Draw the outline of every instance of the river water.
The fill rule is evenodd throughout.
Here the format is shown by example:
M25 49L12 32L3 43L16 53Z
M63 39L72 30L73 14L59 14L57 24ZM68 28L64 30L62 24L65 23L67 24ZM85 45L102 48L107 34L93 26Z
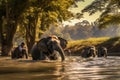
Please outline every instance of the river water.
M106 58L94 58L84 59L80 57L72 56L69 57L68 56L65 62L55 61L33 61L29 59L29 60L22 59L16 60L11 60L9 57L7 58L0 57L0 80L120 80L120 57L114 56L109 56Z

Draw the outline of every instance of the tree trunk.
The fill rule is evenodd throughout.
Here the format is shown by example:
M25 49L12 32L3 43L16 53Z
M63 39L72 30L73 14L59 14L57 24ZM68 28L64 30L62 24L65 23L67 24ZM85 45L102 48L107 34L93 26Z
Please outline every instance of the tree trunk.
M17 28L17 24L14 23L13 25L12 23L8 23L8 25L6 25L7 29L5 33L3 32L3 29L1 29L2 32L1 32L1 45L2 45L2 53L1 54L2 56L7 56L10 55L11 50L13 46L13 42L12 41L13 41L13 38ZM16 22L17 23L17 22ZM5 35L4 35L5 34Z
M2 20L0 20L0 52L1 52L1 48L2 46L1 47L2 39L1 41L2 37ZM1 54L2 53L0 53L0 54Z
M29 18L29 22L27 27L26 25L26 40L28 49L28 53L30 53L33 46L35 42L38 37L37 33L38 34L37 32L39 31L36 31L40 29L37 29L39 25L38 24L38 20L39 22L38 18L38 14L37 12L35 17L33 17Z
M35 41L35 30L36 28L30 25L32 24L30 22L27 27L26 25L26 40L28 49L28 53L30 53L33 45L34 45Z
M1 3L3 7L4 5L2 12L0 13L2 13L0 17L0 31L1 39L2 53L3 56L7 56L10 55L10 52L13 45L13 38L17 28L18 24L18 22L22 19L19 17L23 17L21 16L22 14L25 10L26 8L27 10L28 6L27 4L29 3L29 0L24 0L24 2L20 0L18 1L19 0L14 0L13 2L9 0L5 1L7 0L3 0ZM4 21L6 22L3 22Z
M1 51L2 53L1 52L2 56L6 56L10 55L10 52L13 45L12 41L13 37L12 38L13 34L10 34L12 35L8 35L10 36L5 38L3 35L1 38L1 43L2 49ZM12 29L11 28L11 30L12 30ZM11 38L11 39L10 40L10 38Z
M27 42L28 52L30 55L32 47L33 46L35 42L32 37L30 42L29 40L28 42L28 39L26 39ZM33 41L32 42L32 40L33 40Z
M7 45L3 44L2 45L2 51L1 55L4 56L10 56L11 51L12 47L12 46L11 42L9 45L5 44ZM10 46L10 44L11 44L11 45Z

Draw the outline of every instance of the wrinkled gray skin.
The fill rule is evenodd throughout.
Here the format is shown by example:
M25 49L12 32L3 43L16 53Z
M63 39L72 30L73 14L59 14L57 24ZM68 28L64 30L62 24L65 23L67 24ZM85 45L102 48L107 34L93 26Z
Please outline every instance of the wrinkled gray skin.
M97 56L100 57L105 57L106 59L107 56L107 52L108 54L107 49L106 47L99 47L98 49Z
M84 47L83 50L81 54L81 56L85 58L94 57L96 56L96 50L95 46L86 46L88 47Z
M60 54L62 62L63 61L65 60L64 50L65 46L66 48L67 42L65 39L58 37L59 38L55 40L55 38L53 41L51 37L46 37L48 38L43 38L34 45L31 52L32 54L32 59L35 60L43 60L47 59L54 60L58 59L58 55L55 53L53 52L58 51L59 55Z

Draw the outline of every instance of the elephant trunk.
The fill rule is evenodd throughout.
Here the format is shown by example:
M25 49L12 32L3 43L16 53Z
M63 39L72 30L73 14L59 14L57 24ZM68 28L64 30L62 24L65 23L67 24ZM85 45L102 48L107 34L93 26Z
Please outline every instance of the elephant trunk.
M65 59L64 51L63 50L60 45L59 45L57 49L56 49L59 53L63 62Z

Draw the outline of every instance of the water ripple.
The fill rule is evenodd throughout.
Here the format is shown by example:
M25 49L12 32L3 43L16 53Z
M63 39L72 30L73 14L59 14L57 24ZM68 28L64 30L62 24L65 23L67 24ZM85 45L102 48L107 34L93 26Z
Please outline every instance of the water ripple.
M85 59L78 56L79 57L73 56L70 57L69 56L65 62L55 61L41 61L23 60L12 60L8 58L9 59L0 59L0 80L120 80L120 57L109 56L106 58L91 58Z

